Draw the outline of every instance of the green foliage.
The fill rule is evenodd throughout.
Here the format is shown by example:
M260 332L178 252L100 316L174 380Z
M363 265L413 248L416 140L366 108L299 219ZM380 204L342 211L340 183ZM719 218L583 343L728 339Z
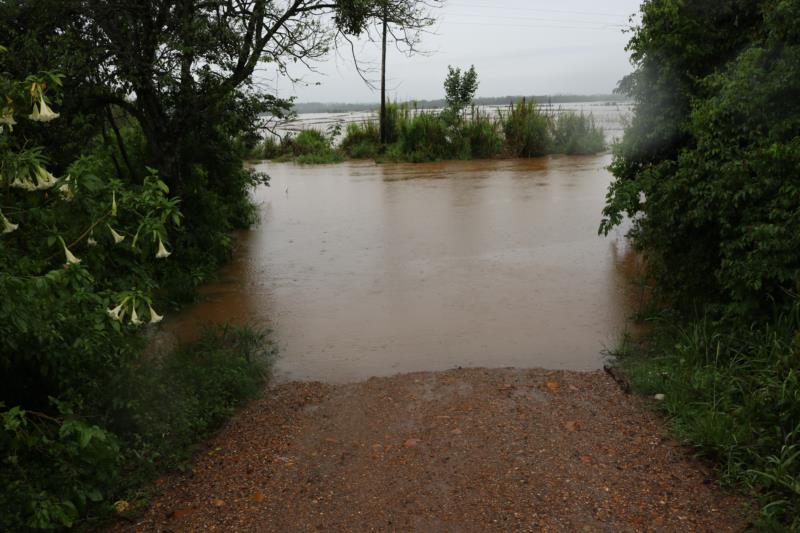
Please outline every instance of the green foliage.
M273 159L281 155L281 143L274 136L268 135L257 144L256 145L249 155L249 158L254 159Z
M602 228L605 232L627 215L635 220L633 233L640 247L647 251L663 291L679 305L691 308L695 299L724 306L727 311L746 315L766 311L774 301L786 300L786 290L795 286L800 258L797 245L798 219L793 207L798 203L800 184L794 169L798 155L797 125L800 115L798 75L800 64L797 38L787 29L785 17L797 11L797 2L728 2L703 8L663 1L645 3L644 25L629 44L641 65L622 88L637 98L637 113L616 154L612 169L616 178L610 190Z
M457 118L472 102L479 84L474 65L462 73L461 69L448 66L448 73L444 81L446 112Z
M468 154L470 159L486 159L491 158L497 155L502 151L504 139L503 140L500 122L477 110L473 110L472 116L462 124L459 132L461 137L468 148Z
M651 0L642 4L642 22L628 45L637 69L619 88L636 99L636 114L615 154L611 168L616 178L609 190L601 231L607 232L626 217L633 220L632 238L646 256L662 307L671 308L680 329L657 328L651 357L635 357L622 361L643 391L666 393L665 409L674 417L675 430L702 454L719 463L726 478L744 484L762 498L764 529L800 531L800 409L798 289L800 282L800 182L800 33L795 22L800 13L798 0L765 1L683 2L676 0ZM705 319L693 319L694 310L699 310Z
M311 129L305 129L293 136L286 136L278 143L271 138L263 140L261 146L261 154L265 157L279 161L294 161L301 164L325 164L341 162L343 158L341 152L333 148L333 138L336 134L328 136L317 130Z
M276 351L263 332L229 326L214 326L206 329L199 339L159 358L153 358L125 368L114 382L117 397L116 408L111 417L110 429L127 442L135 443L135 449L125 457L144 471L154 474L165 464L174 466L190 457L191 446L211 430L215 429L242 401L256 394L269 374L269 365Z
M380 133L378 124L374 121L370 120L362 123L352 123L348 124L345 134L339 148L349 157L357 159L375 158L380 152Z
M435 114L423 111L415 114L404 120L400 128L401 133L399 143L401 151L406 159L412 162L421 162L452 158L454 154L453 145L453 139L447 123Z
M508 152L513 155L519 157L533 157L548 154L552 142L549 127L549 119L536 106L533 100L524 100L518 104L510 107L508 113L501 116Z
M0 473L0 529L12 531L69 527L78 519L94 513L96 519L112 512L111 501L127 498L136 499L140 486L168 467L179 466L190 457L193 445L215 428L243 401L257 393L268 374L268 365L274 353L264 334L249 329L220 326L209 330L198 340L162 357L137 358L117 366L90 405L106 404L102 409L91 409L95 425L74 413L69 403L49 400L56 413L48 414L15 407L0 411L0 451L2 455ZM80 407L86 417L87 405Z
M0 403L0 448L2 455L0 473L0 528L4 531L19 531L23 529L50 529L72 526L91 504L96 504L109 496L120 475L120 448L116 437L108 431L77 418L66 405L52 400L59 412L58 418L16 407L3 411Z
M771 525L776 531L790 525L793 530L800 529L800 460L800 335L800 304L796 299L794 307L775 318L771 324L747 328L706 318L687 322L661 319L657 323L647 351L633 351L621 357L619 363L627 372L638 391L646 395L665 394L665 400L656 405L670 416L673 429L678 437L694 446L698 454L719 464L723 481L742 484L758 495L763 505L762 520L765 530Z
M571 155L593 154L605 150L605 139L603 129L596 126L592 115L578 114L574 112L563 112L558 114L553 122L552 133L553 144L556 152Z
M191 173L183 176L197 188L183 189L182 198L175 198L156 170L146 166L147 142L140 126L121 110L75 154L60 172L36 139L49 140L42 132L70 118L50 108L61 101L60 75L45 72L17 81L1 73L0 144L0 354L0 509L1 531L65 528L94 514L110 512L110 503L129 487L145 478L125 472L151 472L170 458L186 452L191 443L220 420L240 399L252 393L263 378L263 362L249 356L262 337L234 332L215 343L208 339L200 347L155 361L143 358L140 328L144 322L157 323L162 317L153 308L163 309L182 289L188 294L228 253L231 241L227 231L252 220L253 209L247 194L262 178L241 167L241 155L227 125L217 124L214 136L204 139L220 154L197 154ZM156 434L144 426L158 406L158 416L173 426L171 434L162 426ZM152 395L169 390L156 401Z

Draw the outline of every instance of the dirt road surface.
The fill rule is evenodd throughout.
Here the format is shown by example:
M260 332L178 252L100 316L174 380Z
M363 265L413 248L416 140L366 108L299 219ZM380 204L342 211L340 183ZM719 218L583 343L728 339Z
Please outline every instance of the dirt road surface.
M718 488L712 472L691 457L690 451L665 437L665 422L647 408L646 400L624 395L603 371L590 373L507 369L458 369L444 372L408 374L344 385L295 382L274 386L242 410L208 443L189 472L160 479L150 510L116 529L147 532L218 531L403 531L440 532L519 531L612 532L667 531L740 531L746 528L753 503Z

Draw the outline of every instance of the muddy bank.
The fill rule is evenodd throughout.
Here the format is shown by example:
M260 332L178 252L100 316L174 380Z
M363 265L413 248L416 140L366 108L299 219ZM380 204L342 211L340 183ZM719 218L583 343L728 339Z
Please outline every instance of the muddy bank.
M231 420L185 475L162 479L152 508L127 529L131 531L556 531L741 531L747 524L748 501L726 493L713 484L713 474L691 458L687 450L663 437L663 424L635 398L623 395L604 372L581 373L564 371L459 369L442 372L409 374L346 385L292 382L270 389Z

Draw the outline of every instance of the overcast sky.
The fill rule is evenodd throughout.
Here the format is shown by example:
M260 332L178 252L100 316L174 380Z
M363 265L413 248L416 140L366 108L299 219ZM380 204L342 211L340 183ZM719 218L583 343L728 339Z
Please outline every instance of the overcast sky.
M467 67L474 63L480 80L478 96L498 96L522 94L586 94L611 92L619 79L632 70L624 48L629 36L621 31L629 26L629 17L638 11L640 0L561 0L557 2L541 0L447 0L445 7L434 12L438 20L431 34L423 36L421 47L430 54L406 57L390 45L387 63L388 92L392 99L402 100L442 98L442 85L448 65ZM364 84L357 74L350 58L332 55L317 65L318 74L297 70L295 74L303 73L304 83L295 85L286 80L278 80L277 89L280 96L297 96L299 102L371 102L379 100L379 95ZM379 51L374 44L365 44L356 51L365 60L378 61ZM260 76L271 85L275 85L275 76L265 72Z

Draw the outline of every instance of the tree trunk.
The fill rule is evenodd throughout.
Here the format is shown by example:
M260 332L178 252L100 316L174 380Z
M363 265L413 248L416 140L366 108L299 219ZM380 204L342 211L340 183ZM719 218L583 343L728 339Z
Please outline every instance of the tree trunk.
M387 9L385 4L384 6L382 36L382 53L381 76L381 96L380 119L380 141L383 146L388 143L388 136L386 114L386 64L387 42Z

